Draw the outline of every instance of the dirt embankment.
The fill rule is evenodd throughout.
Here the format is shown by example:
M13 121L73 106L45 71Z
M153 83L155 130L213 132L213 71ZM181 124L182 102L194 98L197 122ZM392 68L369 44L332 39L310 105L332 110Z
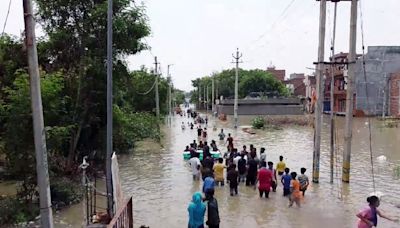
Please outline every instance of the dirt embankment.
M314 116L312 115L282 115L278 116L263 116L264 120L265 118L266 125L273 126L282 126L280 127L287 125L308 126L313 127L314 121Z

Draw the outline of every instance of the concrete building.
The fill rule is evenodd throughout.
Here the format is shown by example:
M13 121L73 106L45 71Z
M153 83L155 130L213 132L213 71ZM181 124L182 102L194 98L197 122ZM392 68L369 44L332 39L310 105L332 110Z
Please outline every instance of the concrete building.
M304 81L303 82L305 86L305 97L307 98L311 98L312 94L312 91L316 89L316 79L315 75L305 75Z
M389 115L392 116L400 116L400 72L392 74L389 80Z
M291 74L289 79L284 82L286 84L287 88L289 88L294 96L301 97L306 97L306 86L304 82L305 78L304 74Z
M324 112L330 112L330 102L331 80L333 74L334 80L333 97L334 103L334 112L340 114L345 113L346 107L346 83L347 71L345 70L346 66L344 65L333 65L333 71L331 74L331 66L325 66L325 72L328 72L325 74L324 87L324 102L323 100L324 108ZM331 60L335 62L347 62L348 53L341 52L335 55Z
M292 79L298 79L299 78L304 79L305 78L305 74L303 73L292 73L291 75L290 73L289 80Z
M285 78L286 72L285 70L279 70L275 68L277 67L273 66L269 66L271 67L268 67L266 71L269 73L270 73L278 80L282 82L284 82Z
M389 107L395 109L394 104L390 105L389 92L390 86L389 82L393 73L400 72L400 46L373 46L368 47L368 51L364 58L366 63L365 66L366 70L365 79L362 64L362 58L358 58L356 65L355 91L356 93L356 109L361 110L367 115L376 115L389 114ZM369 102L367 102L367 92L368 90L368 98ZM397 81L395 73L394 81ZM390 84L396 88L396 85Z

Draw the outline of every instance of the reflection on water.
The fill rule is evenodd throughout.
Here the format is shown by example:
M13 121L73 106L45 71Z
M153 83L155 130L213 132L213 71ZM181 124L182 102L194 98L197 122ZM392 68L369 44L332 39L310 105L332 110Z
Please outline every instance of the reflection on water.
M310 186L301 209L288 207L287 199L282 197L282 187L279 185L277 192L270 194L270 199L260 199L257 192L251 187L239 186L239 196L233 197L229 196L229 187L217 187L216 194L219 205L221 221L221 227L297 227L355 227L356 219L355 215L359 209L366 205L366 198L372 190L372 183L368 136L368 127L365 123L366 119L354 119L351 184L342 184L340 180L341 172L339 163L335 172L336 181L332 186L329 182L329 127L325 118L322 139L320 184ZM120 173L122 186L125 194L133 196L135 227L145 224L151 227L187 227L187 206L194 192L201 190L201 183L192 181L190 169L186 162L182 160L182 151L188 143L197 138L196 130L181 130L181 121L192 121L184 117L175 116L172 121L171 127L166 127L166 135L162 149L155 144L148 144L130 155L120 156ZM217 125L218 131L214 131L209 127L209 140L216 139L220 128L224 128L226 133L232 133L237 147L252 144L257 148L266 147L267 153L267 159L276 163L280 154L284 156L287 166L298 173L301 167L306 167L310 179L312 170L313 132L311 128L294 126L286 127L282 130L258 131L253 135L232 128L233 124L229 122L221 122L216 119L210 118L209 126ZM375 167L375 178L377 189L385 194L380 209L391 215L400 215L400 209L395 206L400 204L400 198L398 194L400 183L393 177L393 169L400 164L400 138L399 129L393 128L381 128L379 121L373 120L372 124L373 128L373 147ZM344 119L337 117L337 129L339 152L339 162L342 152ZM399 227L399 225L379 219L379 227ZM252 117L240 117L240 125L249 125ZM384 154L387 158L386 162L378 163L375 158Z

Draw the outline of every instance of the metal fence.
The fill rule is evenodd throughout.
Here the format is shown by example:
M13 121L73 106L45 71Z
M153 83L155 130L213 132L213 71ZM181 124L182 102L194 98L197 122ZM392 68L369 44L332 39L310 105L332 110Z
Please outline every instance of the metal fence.
M114 216L114 217L109 224L108 226L107 224L107 228L133 228L133 222L132 203L132 197L129 198L129 199L125 201L125 202L117 212Z

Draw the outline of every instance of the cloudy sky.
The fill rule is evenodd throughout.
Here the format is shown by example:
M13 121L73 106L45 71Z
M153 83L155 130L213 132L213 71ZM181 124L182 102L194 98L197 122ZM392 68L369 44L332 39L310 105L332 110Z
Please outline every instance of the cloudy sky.
M191 80L198 77L208 75L214 72L233 67L232 60L232 55L238 47L243 54L241 67L248 69L255 68L264 69L271 64L280 69L286 69L287 77L291 73L311 73L307 67L312 67L317 58L319 6L319 2L312 0L144 0L135 2L146 6L152 33L146 40L153 50L143 52L129 58L129 69L136 69L143 65L150 67L154 61L152 55L157 55L165 75L168 64L174 64L171 69L171 74L176 87L186 90L191 90ZM379 45L400 45L400 21L397 16L400 9L400 0L361 0L366 46ZM336 50L346 52L348 48L348 40L350 12L350 2L340 2L338 6L338 24L336 44ZM12 0L11 8L5 32L19 35L23 29L22 1ZM333 3L328 2L326 45L326 59L328 58L333 22ZM8 6L8 0L0 0L0 28L3 28ZM361 50L361 32L359 19L358 34L358 50Z

